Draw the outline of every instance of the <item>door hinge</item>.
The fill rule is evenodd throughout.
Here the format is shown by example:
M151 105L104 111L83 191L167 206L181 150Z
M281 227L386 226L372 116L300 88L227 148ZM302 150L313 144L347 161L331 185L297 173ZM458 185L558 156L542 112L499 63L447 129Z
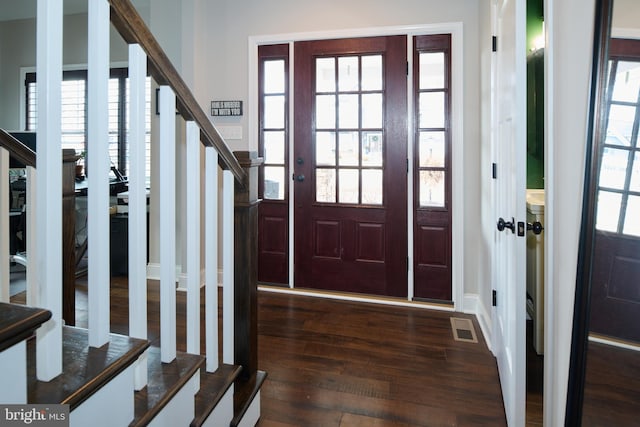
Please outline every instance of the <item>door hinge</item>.
M407 60L406 65L406 74L408 77L409 73L409 63Z
M497 38L496 36L492 36L492 52L497 52Z
M407 255L406 259L406 263L407 271L409 271L409 258Z
M497 292L496 290L492 290L492 306L497 306Z
M492 177L493 179L497 179L497 165L494 161L494 163L492 163Z
M409 172L409 160L407 157L406 162L406 170L408 174Z

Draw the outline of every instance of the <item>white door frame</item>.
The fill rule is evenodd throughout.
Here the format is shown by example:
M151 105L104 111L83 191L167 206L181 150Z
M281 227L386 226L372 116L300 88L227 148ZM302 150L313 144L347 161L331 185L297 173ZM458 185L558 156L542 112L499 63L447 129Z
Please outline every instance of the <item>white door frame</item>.
M403 26L381 27L258 36L251 36L248 40L248 62L249 66L248 81L249 94L248 99L248 126L250 147L258 147L258 45L290 43L289 64L290 87L293 87L294 50L293 45L296 41L398 35L407 35L407 59L409 63L408 88L408 136L407 153L409 164L412 164L414 148L413 113L413 83L412 74L413 50L412 37L418 35L440 34L447 33L451 34L452 51L451 56L452 102L451 119L452 158L452 296L455 310L463 311L464 307L464 160L464 122L463 118L464 102L463 84L464 80L463 49L463 22ZM408 301L413 300L413 168L409 168L407 178L408 248L409 266L407 287L408 291ZM293 145L294 107L293 91L290 91L289 107L289 164L294 165ZM289 285L292 290L295 286L293 272L294 236L289 232ZM289 188L289 230L294 230L294 216L293 211L294 201L293 186ZM368 298L354 297L354 301ZM432 308L440 308L436 304Z

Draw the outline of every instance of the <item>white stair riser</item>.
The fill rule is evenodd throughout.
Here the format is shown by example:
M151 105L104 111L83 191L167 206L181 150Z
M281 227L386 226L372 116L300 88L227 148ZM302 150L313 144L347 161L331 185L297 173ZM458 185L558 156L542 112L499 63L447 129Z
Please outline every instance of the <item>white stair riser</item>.
M199 388L199 378L200 374L198 370L182 388L150 423L148 427L167 427L188 426L195 417L195 395Z
M27 403L26 362L26 342L22 341L1 352L0 353L0 384L5 385L0 388L0 402L3 404L23 404Z
M232 384L231 386L224 395L210 415L204 423L202 427L210 427L229 426L233 417L233 401L234 387Z
M261 406L260 404L261 400L261 395L259 390L252 402L241 420L238 427L254 427L257 423L260 417L261 411L260 412Z
M128 426L134 417L134 366L130 366L122 372L100 389L74 410L70 414L70 427L105 427Z

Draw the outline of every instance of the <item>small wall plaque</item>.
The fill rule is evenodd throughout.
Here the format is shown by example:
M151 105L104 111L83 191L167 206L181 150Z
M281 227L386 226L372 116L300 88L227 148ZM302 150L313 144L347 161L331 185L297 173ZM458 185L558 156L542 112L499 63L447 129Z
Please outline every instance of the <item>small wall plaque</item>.
M242 116L242 101L211 101L211 116Z

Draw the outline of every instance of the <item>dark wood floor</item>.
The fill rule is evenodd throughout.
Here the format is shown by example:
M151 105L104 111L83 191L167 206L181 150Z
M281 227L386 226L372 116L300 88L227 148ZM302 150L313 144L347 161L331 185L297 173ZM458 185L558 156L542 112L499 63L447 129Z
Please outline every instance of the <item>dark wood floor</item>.
M261 292L259 296L259 367L270 374L262 390L262 417L259 426L495 426L506 425L495 359L486 347L476 323L480 343L454 342L449 318L454 314L419 309L394 307Z
M470 317L465 315L419 309L346 302L301 296L259 292L259 368L268 372L268 377L262 389L262 416L259 427L310 426L391 426L506 426L495 358L489 353L477 323L473 320L479 343L458 342L453 339L450 317ZM112 284L111 301L112 332L127 334L128 313L126 280L115 278ZM149 338L154 345L158 345L158 298L155 283L149 286ZM86 282L81 278L78 282L76 297L77 306L76 317L78 326L86 326ZM178 293L178 348L184 347L184 294Z

